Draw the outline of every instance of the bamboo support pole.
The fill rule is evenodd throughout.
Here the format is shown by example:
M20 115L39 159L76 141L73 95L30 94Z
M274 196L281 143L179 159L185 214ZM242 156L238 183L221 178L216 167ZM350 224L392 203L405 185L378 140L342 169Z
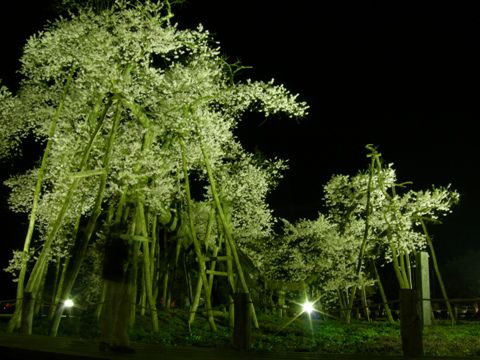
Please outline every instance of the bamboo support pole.
M55 273L53 282L53 286L49 308L48 315L48 320L51 321L52 319L56 304L56 295L60 277L61 260L60 256L57 255L55 263Z
M146 310L146 282L145 271L143 271L141 275L142 279L141 284L142 285L140 299L140 316L143 317L145 316Z
M102 279L102 292L100 296L100 298L95 311L95 318L98 320L96 321L100 321L101 316L106 295L106 288L105 284Z
M391 324L395 323L391 312L383 285L376 266L374 261L372 258L371 262L372 268L375 275L375 279L377 286L378 286L382 301L382 304L384 307L388 322Z
M160 259L161 255L159 233L155 232L155 237L157 238L155 256L155 260L154 275L155 273L154 282L153 295L156 303L157 303L160 290L161 273L160 268Z
M337 292L339 303L341 314L341 318L345 319L346 321L347 311L348 311L347 306L345 301L344 296L341 290L337 288Z
M231 295L237 292L236 291L236 285L233 270L233 262L232 258L230 245L226 242L225 241L225 246L227 257L227 267L228 281L230 285L232 293L229 296L229 325L232 330L234 326L235 310L233 295Z
M409 282L410 286L410 288L413 288L412 271L411 265L411 261L409 253L406 253L404 254L405 258L406 268L407 274L407 278Z
M34 317L37 316L41 308L44 298L44 292L45 284L49 267L49 263L47 263L44 267L41 276L40 284L38 289L37 292L37 297L35 300L34 313Z
M235 293L237 288L234 275L233 268L233 262L232 251L230 246L227 241L226 243L225 241L225 248L227 256L227 267L228 281L230 285L232 293Z
M131 269L129 273L129 282L131 287L130 300L130 313L129 326L132 327L135 323L136 319L137 307L137 300L138 278L138 261L141 243L139 242L135 242L131 244L132 250L131 265Z
M181 139L181 148L183 168L184 177L185 185L185 190L187 201L187 206L189 222L190 234L192 238L193 243L195 252L199 266L199 275L202 279L208 316L208 320L210 327L213 331L216 331L216 326L214 320L212 311L211 300L209 296L210 291L208 287L208 281L207 276L205 272L206 268L201 251L200 245L197 238L194 225L190 191L190 186L189 182L187 165L185 144Z
M405 261L401 253L398 253L393 243L391 234L393 227L387 219L385 214L384 218L388 228L387 233L388 238L389 242L389 246L392 252L393 262L394 271L397 277L401 289L406 289L411 288L411 281L410 281L406 270ZM385 196L390 202L389 207L392 212L395 219L398 223L397 212L399 211L397 205L395 195L396 197L395 183L392 187L392 192L393 196L388 193L385 188L382 171L382 164L380 158L380 154L371 148L373 151L372 158L375 162L377 170L378 180L381 186L380 187Z
M429 234L426 226L424 220L420 218L420 222L423 230L426 237L432 259L433 264L435 273L437 277L444 300L447 307L447 310L450 316L452 324L456 323L456 318L452 309L446 290L440 271L437 260L436 255L431 238Z
M359 276L362 270L363 258L365 254L368 237L370 229L371 200L372 184L374 168L374 163L375 159L372 158L371 163L369 167L369 176L367 186L367 194L365 214L365 226L361 245L357 262L356 275ZM351 319L351 311L352 311L357 289L357 286L353 286L351 291L350 300L348 304L347 312L345 318L347 323L350 323Z
M197 312L201 293L203 286L202 278L199 276L197 284L190 308L189 321L188 320L189 329L193 323ZM212 207L209 214L205 236L205 243L208 244L211 234L213 222L215 211L214 207ZM211 298L212 289L213 285L213 274L210 274L208 281L208 286L209 292L207 296L209 298ZM215 264L214 261L211 265L210 270L215 270ZM218 248L216 245L214 249L215 256L218 252ZM208 261L206 259L204 256L204 261Z
M63 289L63 287L65 280L68 268L70 261L70 257L67 257L64 262L62 268L62 270L56 291L55 291L48 318L49 322L52 322L54 319L54 315L59 303Z
M364 313L365 317L369 323L370 322L371 322L370 314L370 310L368 306L365 286L362 286L361 291L361 300Z
M164 309L165 309L169 308L167 306L168 288L169 278L169 269L167 268L166 272L165 272L163 280L162 299L161 304Z
M150 268L150 272L152 275L152 286L157 283L156 282L155 280L156 276L155 277L156 261L157 257L156 255L158 250L157 242L158 244L157 231L157 221L158 217L154 214L152 218L152 227L150 237L151 241L150 262L151 267Z
M152 289L152 281L151 274L149 268L149 264L145 263L144 268L144 273L146 289L146 299L148 300L149 306L151 312L152 324L152 328L154 332L159 332L158 317L155 300L154 299ZM143 243L143 249L145 254L145 258L148 258L149 254L149 248L148 243Z
M398 256L396 249L392 243L390 235L387 234L387 237L389 237L389 245L392 252L392 260L394 272L396 276L399 283L400 288L403 289L407 289L408 285L405 280L405 277L402 271L401 267L399 263Z
M29 251L32 237L35 226L37 210L43 181L43 177L47 167L47 162L52 144L52 140L55 134L56 128L62 112L68 91L70 87L75 68L72 67L66 81L62 95L49 128L47 143L43 154L41 164L37 174L37 178L34 193L32 207L29 217L29 223L26 236L24 241L23 252L26 255ZM27 268L26 258L23 258L17 283L16 302L15 312L8 324L7 328L7 332L12 332L20 325L22 310L22 302L24 289L24 285Z
M54 320L55 312L58 306L58 304L62 297L62 293L65 280L68 268L70 263L71 255L65 258L63 263L62 270L59 281L55 283L55 287L52 295L52 299L49 311L48 318L50 325ZM78 235L81 219L83 215L79 214L75 222L72 238L76 239ZM61 262L59 259L59 264ZM83 200L82 203L83 206Z
M102 205L105 193L108 169L115 139L120 121L121 117L122 107L119 102L116 109L112 126L109 132L105 151L102 163L102 167L106 171L100 175L100 181L93 209L76 252L72 258L72 268L68 275L65 285L62 291L61 299L65 300L68 298L78 275L87 251L89 242L94 232L102 209ZM57 310L54 316L53 322L50 328L50 336L56 336L63 311L63 306L57 306Z
M204 160L210 185L212 193L217 210L219 216L223 227L227 242L226 242L230 248L237 268L237 271L242 288L243 292L249 294L249 290L247 285L242 266L241 265L232 234L232 230L227 222L219 197L216 187L216 183L213 174L208 155L204 146L201 138L199 136L199 141L201 150ZM256 329L259 327L257 318L255 312L253 302L250 302L250 310L252 313L252 320Z
M197 280L197 283L193 300L190 309L188 322L189 330L195 319L196 313L198 309L199 304L202 290L203 288L203 283L202 278L200 275Z
M158 332L159 330L157 309L156 308L156 304L153 297L151 269L150 258L151 260L149 242L143 242L143 272L145 287L146 294L146 298L148 301L152 323L152 328L154 332ZM147 237L146 216L145 218L144 206L142 201L138 201L137 206L137 217L138 221L137 230L142 236Z
M191 275L187 268L187 263L185 253L183 253L182 263L183 263L184 276L187 289L187 294L188 304L190 307L193 302L193 291L192 286Z
M399 254L400 266L401 272L403 275L404 281L406 285L406 289L407 288L411 289L411 284L409 281L408 275L407 272L407 268L405 259L405 255L403 252Z

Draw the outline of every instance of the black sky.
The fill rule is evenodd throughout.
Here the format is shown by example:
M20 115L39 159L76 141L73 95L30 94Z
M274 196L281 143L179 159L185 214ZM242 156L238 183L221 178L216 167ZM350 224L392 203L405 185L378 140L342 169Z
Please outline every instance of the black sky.
M413 181L415 189L450 184L462 194L461 203L443 224L434 228L433 232L442 261L479 248L478 211L480 200L478 161L479 156L478 113L445 111L469 108L456 102L471 99L477 85L479 14L472 6L412 1L353 1L349 2L300 0L285 2L269 0L228 1L224 0L191 0L177 8L175 18L181 27L193 27L201 22L220 42L224 52L232 61L239 59L243 64L253 66L244 76L265 80L275 79L297 94L311 106L309 118L299 122L279 118L263 123L253 118L240 125L238 135L248 150L258 149L267 155L290 159L290 171L270 199L276 215L293 220L300 217L313 217L322 208L322 187L333 174L354 174L368 165L364 146L369 143L376 144L387 162L394 162L400 181ZM0 77L6 85L14 89L19 79L15 74L22 46L27 37L39 30L53 14L48 1L16 1L0 5L0 44L1 58ZM21 224L6 212L5 191L3 187L1 205L2 224L11 228L2 240L2 253L10 253L4 248L22 244ZM19 165L21 161L14 164L2 164L1 181ZM2 255L0 267L5 267L6 256Z

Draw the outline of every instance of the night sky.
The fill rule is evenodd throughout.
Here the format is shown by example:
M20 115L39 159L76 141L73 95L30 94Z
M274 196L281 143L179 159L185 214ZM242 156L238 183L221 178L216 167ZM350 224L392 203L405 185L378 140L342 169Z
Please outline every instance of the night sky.
M306 0L283 2L268 0L227 1L223 0L191 0L177 8L175 18L182 28L195 26L200 22L220 41L223 52L233 61L238 60L254 69L243 72L243 76L266 81L274 78L310 104L310 115L300 122L276 117L264 123L260 118L249 118L238 128L238 137L249 151L261 150L269 157L276 156L290 160L290 170L269 200L276 215L291 220L314 217L322 208L322 187L333 174L353 174L367 167L365 145L371 143L377 145L386 162L393 162L400 181L413 181L413 187L419 189L450 184L461 193L461 202L443 224L432 229L441 262L480 248L478 222L480 172L478 168L478 113L449 111L469 107L456 104L457 99L468 100L471 86L477 84L479 16L475 9L459 5L444 5L440 2L419 6L417 1L357 2L326 2ZM48 1L31 2L16 0L0 5L0 41L1 56L0 79L13 90L20 79L15 75L23 43L54 15ZM0 267L5 268L12 246L22 247L26 221L7 213L6 188L2 184L0 204L2 226ZM1 181L20 168L30 167L29 159L33 157L27 154L14 164L1 164ZM0 279L3 285L6 278L2 272Z

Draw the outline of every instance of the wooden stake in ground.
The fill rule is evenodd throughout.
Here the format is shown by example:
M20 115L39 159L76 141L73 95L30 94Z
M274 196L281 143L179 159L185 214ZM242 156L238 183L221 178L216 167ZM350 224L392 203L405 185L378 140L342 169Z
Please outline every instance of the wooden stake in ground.
M422 321L422 326L430 326L432 323L432 312L430 296L429 264L429 256L426 251L422 251L417 254L417 288L419 289L420 307L421 311L420 313Z
M251 317L250 304L251 302L249 293L234 293L235 318L234 322L233 339L233 346L240 350L249 350L251 343L251 324L252 322Z
M422 327L420 316L418 308L419 307L418 298L415 290L411 289L400 289L400 314L401 336L403 353L405 357L419 357L423 356L423 350Z

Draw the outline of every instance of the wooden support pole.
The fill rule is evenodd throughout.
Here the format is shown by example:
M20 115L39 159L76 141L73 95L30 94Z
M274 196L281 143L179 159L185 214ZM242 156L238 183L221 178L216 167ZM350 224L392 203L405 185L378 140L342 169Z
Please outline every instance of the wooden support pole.
M249 350L251 345L251 321L252 323L250 305L251 302L249 293L234 293L234 309L235 315L234 319L233 340L233 345L236 349L241 350Z
M400 316L401 336L403 353L405 357L419 357L423 356L422 326L418 308L419 308L418 298L415 290L411 289L400 289Z

